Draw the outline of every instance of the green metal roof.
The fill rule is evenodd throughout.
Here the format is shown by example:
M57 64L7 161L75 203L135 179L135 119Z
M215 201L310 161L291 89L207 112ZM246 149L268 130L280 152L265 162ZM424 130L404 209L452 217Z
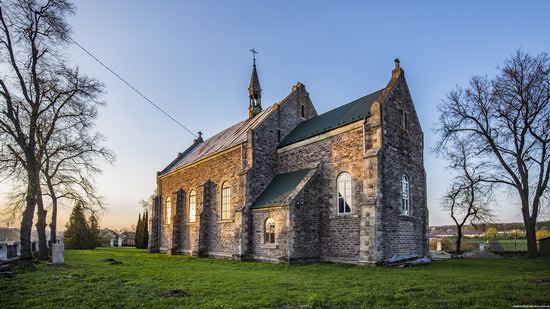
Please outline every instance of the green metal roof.
M377 91L349 103L300 123L277 147L282 147L334 129L356 121L366 117L370 114L370 109L375 100L379 98L384 89L382 89Z
M306 169L307 170L301 170L284 174L277 175L274 179L262 193L250 208L262 208L271 206L280 205L287 199L290 194L306 176L310 170Z

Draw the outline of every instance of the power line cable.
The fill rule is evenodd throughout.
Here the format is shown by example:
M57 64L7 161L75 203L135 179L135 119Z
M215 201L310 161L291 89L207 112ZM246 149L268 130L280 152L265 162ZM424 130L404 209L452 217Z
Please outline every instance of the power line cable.
M129 87L149 103L173 121L192 135L193 137L198 138L198 136L177 120L165 111L146 96L113 70L100 60L96 57L89 51L80 44L74 40L75 39L70 38L71 41L91 57L102 66L109 71Z
M148 102L184 129L197 139L199 137L196 135L186 127L166 112L160 107L147 97L141 92L133 86L113 70L96 57L89 51L77 42L74 39L70 38L71 41L80 48L97 62L102 66L109 71ZM207 152L211 150L215 145L209 145L210 147L205 151ZM283 193L278 190L273 190L279 193Z
M70 38L71 41L91 57L102 66L109 71L129 87L139 95L169 118L188 132L193 136L198 139L199 137L185 126L177 120L171 116L146 96L127 81L112 69L100 60L89 51L80 44L74 40L75 39ZM208 145L207 141L206 140L207 152L211 151L216 144Z
M177 120L171 116L141 92L132 85L113 70L96 57L89 51L80 44L74 40L75 39L70 38L71 41L80 48L97 62L102 66L109 71L148 102L151 104L169 118L188 132L197 139L200 137L198 136ZM208 141L205 141L205 146L209 146L206 151L207 152L211 151L216 144L208 145Z

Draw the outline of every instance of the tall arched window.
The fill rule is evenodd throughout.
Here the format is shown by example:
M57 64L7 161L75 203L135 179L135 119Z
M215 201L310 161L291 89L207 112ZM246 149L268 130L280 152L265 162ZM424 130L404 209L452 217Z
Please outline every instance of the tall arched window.
M222 186L222 209L221 216L222 220L229 219L230 219L231 199L231 190L230 186L228 182L224 182Z
M189 222L195 222L196 218L196 194L194 190L193 189L190 193L189 200Z
M337 179L337 210L339 214L351 213L352 203L352 196L351 198L352 192L351 193L352 184L351 177L349 173L345 172L339 175Z
M169 195L166 199L165 212L165 220L166 224L171 224L171 199Z
M275 242L275 222L273 218L269 218L265 220L264 229L264 243L269 244L274 244Z
M409 201L409 179L407 175L403 174L402 179L402 206L401 213L404 215L409 215L410 204Z

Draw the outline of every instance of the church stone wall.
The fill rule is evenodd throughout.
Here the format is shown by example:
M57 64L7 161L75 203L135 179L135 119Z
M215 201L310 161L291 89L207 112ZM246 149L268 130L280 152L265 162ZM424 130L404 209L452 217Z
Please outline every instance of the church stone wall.
M317 173L305 186L302 191L297 196L290 206L290 234L289 241L290 245L289 256L289 260L311 260L318 259L321 255L321 208L318 206L321 205L321 201L317 194L323 190L319 185L318 178L321 178Z
M321 228L320 232L321 250L320 254L322 259L333 260L354 260L358 261L364 259L360 255L360 243L362 231L362 222L366 220L363 209L372 205L367 204L368 200L364 193L364 187L365 170L363 156L363 129L362 120L340 128L343 132L312 143L294 148L286 146L279 151L279 173L285 173L306 168L313 168L320 163L318 174L313 184L317 189L315 202L310 202L305 196L304 203L319 210ZM353 187L352 194L353 207L351 214L337 214L336 191L337 176L343 172L347 172L351 175ZM314 239L315 235L310 235L309 239Z
M186 253L221 256L232 256L235 250L240 231L240 213L236 210L242 207L244 200L244 192L241 179L241 151L239 147L217 157L161 177L159 183L159 192L162 198L161 209L161 248L170 251L174 249L181 253ZM221 186L227 180L231 187L231 218L227 220L221 220ZM189 194L193 189L197 194L197 222L189 223ZM170 194L172 201L172 224L168 225L163 215L166 205L166 198ZM178 233L182 234L175 238L173 236L174 219L178 219L176 206L182 208L181 226L177 227ZM186 200L176 203L178 190L184 190ZM199 223L208 228L204 229L199 229ZM205 232L199 238L201 230Z
M152 200L152 206L149 223L148 230L150 231L148 247L148 252L155 253L160 251L160 241L161 243L160 234L160 215L161 211L160 198L159 196L155 196Z
M298 83L287 97L278 103L277 109L270 115L258 126L254 130L249 136L253 141L248 147L253 147L252 167L248 172L246 183L247 189L247 199L249 207L256 200L274 178L277 173L277 145L300 123L317 115L315 110L304 85ZM256 245L251 237L248 241L246 239L242 242L247 244L249 250L244 250L244 255L249 255ZM243 232L247 234L253 233L247 230L257 230L256 221L251 221ZM301 112L302 104L304 107L304 117L301 116Z
M252 202L263 192L276 175L277 161L277 152L276 147L298 124L317 115L315 110L304 85L299 83L294 87L292 92L278 104L278 108L257 127L253 131L253 166L250 172L249 179L249 201ZM305 117L301 117L301 106L304 105Z
M394 88L382 105L383 146L379 155L379 170L381 199L380 204L379 231L380 239L378 248L381 260L396 254L400 255L411 254L428 255L427 223L428 217L426 202L426 182L423 161L423 134L402 71L400 76L397 80ZM402 197L401 181L403 173L408 176L410 185L410 215L401 215ZM404 129L402 123L402 110L407 114L408 130Z
M251 216L253 228L251 232L252 245L251 250L252 258L256 260L261 260L275 262L284 262L288 261L289 239L289 235L288 231L289 225L288 206L283 206L281 207L275 207L253 210ZM273 218L275 222L275 244L268 244L264 242L265 222L269 218Z
M378 262L395 254L413 254L424 255L428 253L426 191L426 178L423 163L423 134L402 72L397 62L392 78L379 102L373 104L370 117L293 144L277 149L277 145L301 122L317 115L305 87L299 82L292 90L258 126L248 132L248 142L229 150L218 156L175 171L158 179L159 200L153 211L157 216L152 218L152 227L157 226L159 232L152 231L150 250L198 255L256 259L269 261L324 260L364 263ZM288 206L251 210L250 206L266 188L276 175L316 167L316 173ZM348 214L337 214L337 177L345 171L352 176L352 212ZM231 185L231 219L221 221L221 187L226 180ZM410 215L401 215L401 178L404 173L410 178ZM264 244L264 223L269 216L276 221L276 244ZM189 195L192 190L196 192L197 214L196 223L189 223ZM173 224L165 224L164 212L167 196L171 196ZM402 129L403 112L407 115L408 129ZM302 118L302 105L305 113Z

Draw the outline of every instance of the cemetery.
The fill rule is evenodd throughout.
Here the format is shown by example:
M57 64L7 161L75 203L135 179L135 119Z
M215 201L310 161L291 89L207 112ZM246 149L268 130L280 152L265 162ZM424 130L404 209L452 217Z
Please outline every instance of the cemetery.
M153 254L138 249L125 247L101 247L94 250L65 250L65 266L55 266L40 262L35 271L24 271L12 266L13 278L0 278L0 290L4 296L0 306L10 308L51 308L62 303L66 308L92 304L96 307L228 307L277 307L281 306L310 308L322 306L337 307L371 307L390 308L413 307L425 308L434 307L458 308L476 306L481 308L550 303L550 258L455 259L435 260L429 264L405 268L375 267L325 263L301 264L276 264Z

